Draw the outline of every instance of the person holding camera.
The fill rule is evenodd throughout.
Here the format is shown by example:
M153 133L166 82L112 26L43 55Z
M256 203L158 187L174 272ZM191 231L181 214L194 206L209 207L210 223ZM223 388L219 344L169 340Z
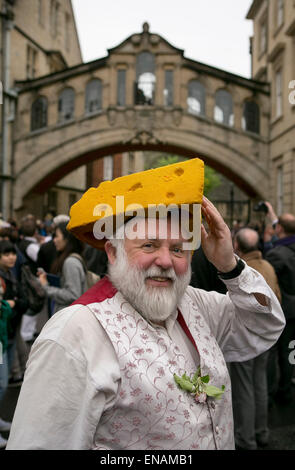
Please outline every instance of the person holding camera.
M276 355L278 359L280 374L277 390L273 389L271 392L271 399L275 398L283 404L289 404L292 400L292 391L291 387L292 383L293 366L289 360L289 355L290 351L289 346L290 342L295 338L295 215L289 213L285 213L277 217L270 203L266 202L268 210L268 216L272 222L277 240L273 242L273 248L266 253L265 258L274 268L277 275L282 296L282 307L286 320L286 325L273 350L271 355L270 370L270 385L276 383L275 379L276 375Z

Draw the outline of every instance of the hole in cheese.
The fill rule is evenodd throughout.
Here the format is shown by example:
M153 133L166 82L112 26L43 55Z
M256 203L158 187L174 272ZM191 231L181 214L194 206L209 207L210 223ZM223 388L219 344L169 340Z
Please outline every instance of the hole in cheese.
M172 198L176 195L172 192L168 192L167 194L166 192L166 197L168 198Z
M178 176L181 176L184 172L185 171L181 168L177 168L174 173Z
M135 184L130 188L129 189L128 191L136 191L138 189L143 188L142 184L139 182Z

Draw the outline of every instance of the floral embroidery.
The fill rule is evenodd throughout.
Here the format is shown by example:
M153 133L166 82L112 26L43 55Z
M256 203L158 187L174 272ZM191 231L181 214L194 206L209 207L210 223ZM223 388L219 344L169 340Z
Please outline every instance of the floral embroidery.
M164 368L162 367L161 367L157 369L157 373L161 376L164 376L165 374Z
M133 396L137 396L141 394L142 392L140 388L137 388L133 390L130 394Z
M122 399L126 396L126 394L125 390L120 390L119 394Z
M135 350L135 354L140 355L142 355L144 353L144 349L142 348L138 348L140 349Z
M141 424L141 420L137 417L134 417L132 420L132 424L135 426L139 426Z
M128 362L127 365L127 367L132 368L136 368L137 367L134 363L130 362Z
M190 412L189 414L188 410L184 410L183 413L185 418L188 419L190 418Z
M156 413L157 411L157 413L161 411L162 407L162 404L160 403L158 403L155 407L154 409Z
M151 402L153 399L151 395L150 394L146 394L145 397L145 401L147 402Z
M167 362L171 365L177 365L176 361L174 360L170 360Z
M166 422L170 424L172 424L176 421L175 417L171 416L170 416L166 418Z

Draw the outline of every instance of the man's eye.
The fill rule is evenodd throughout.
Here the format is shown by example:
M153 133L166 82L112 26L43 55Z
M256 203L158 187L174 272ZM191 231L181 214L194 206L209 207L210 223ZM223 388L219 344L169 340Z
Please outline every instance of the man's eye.
M174 247L172 251L177 254L183 254L183 250L181 248L177 247Z
M153 244L151 243L145 243L143 246L143 248L149 249L153 248Z

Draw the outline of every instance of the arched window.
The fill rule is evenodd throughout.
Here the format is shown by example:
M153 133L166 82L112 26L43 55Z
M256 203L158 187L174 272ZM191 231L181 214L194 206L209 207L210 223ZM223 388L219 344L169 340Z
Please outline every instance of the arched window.
M74 112L75 94L73 89L71 88L66 88L60 93L58 101L58 108L59 120L60 122L72 119L74 116Z
M85 112L88 113L92 113L97 111L101 109L102 107L102 84L100 79L94 79L89 82L88 82L86 86L85 99Z
M242 125L243 130L259 134L260 132L260 111L259 107L256 102L250 101L246 101L243 106L243 110Z
M234 124L233 103L231 94L227 91L222 89L217 91L215 97L214 119L218 122L229 126L233 126Z
M205 88L203 84L196 80L191 80L188 85L188 99L187 97L188 112L192 114L205 116Z
M48 101L46 97L40 96L33 102L31 110L31 131L37 130L43 128L47 126Z
M154 104L155 82L156 82L155 71L155 59L153 54L149 52L143 52L137 55L136 70L135 97L135 104L146 104L150 105Z

